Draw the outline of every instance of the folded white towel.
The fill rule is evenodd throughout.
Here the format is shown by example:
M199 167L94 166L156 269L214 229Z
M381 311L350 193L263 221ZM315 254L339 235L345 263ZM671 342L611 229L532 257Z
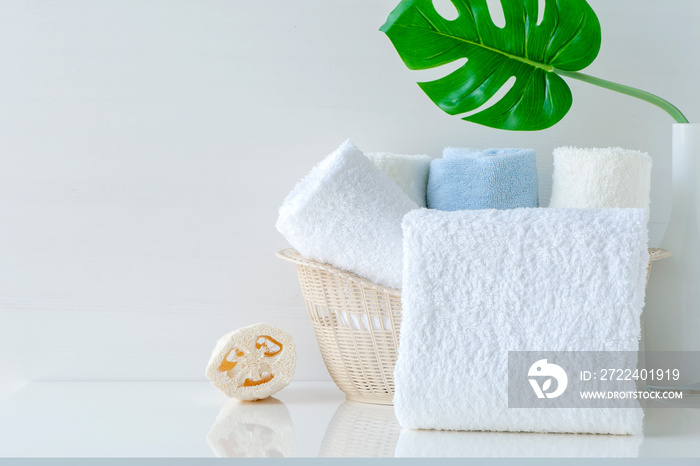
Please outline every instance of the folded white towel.
M637 457L643 440L643 436L623 436L613 435L605 436L566 434L551 435L547 434L500 432L448 432L409 430L402 430L395 451L395 457L518 457L522 458L563 457L573 458L578 457Z
M327 263L392 288L399 289L401 285L403 255L401 221L406 212L419 208L401 189L384 174L351 143L347 140L334 152L318 164L289 194L280 208L276 228L303 257Z
M365 155L383 172L390 178L417 204L421 207L426 207L426 190L431 159L428 155L403 155L388 153L369 153Z
M503 211L491 210L447 212L428 210L411 211L404 219L404 271L401 336L395 375L395 412L403 428L504 431L641 434L643 413L640 408L508 408L508 351L637 351L648 253L647 248L647 213L641 209L516 209Z
M561 147L554 150L553 155L554 163L552 193L549 207L560 208L636 208L649 209L652 160L648 154L637 151L618 148L595 149L586 149L570 147Z

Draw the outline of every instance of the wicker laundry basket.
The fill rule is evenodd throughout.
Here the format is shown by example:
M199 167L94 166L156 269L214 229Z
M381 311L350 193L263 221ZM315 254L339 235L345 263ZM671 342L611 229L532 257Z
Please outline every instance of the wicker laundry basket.
M332 266L305 259L295 250L287 249L277 253L278 257L296 264L299 278L306 305L324 362L334 382L345 393L348 400L378 404L392 404L394 390L393 371L397 356L401 315L401 295L399 290L390 289ZM647 280L653 261L669 257L671 252L660 249L650 249L650 261L647 271Z

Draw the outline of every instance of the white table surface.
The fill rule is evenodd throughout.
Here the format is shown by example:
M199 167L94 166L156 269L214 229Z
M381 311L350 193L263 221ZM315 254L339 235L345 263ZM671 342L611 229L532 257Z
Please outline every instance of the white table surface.
M245 403L230 401L205 382L34 382L26 385L12 395L0 399L0 456L141 457L278 456L392 456L398 454L449 456L681 456L700 457L700 409L647 409L645 421L645 437L586 435L500 433L460 433L421 431L401 431L391 407L348 402L334 384L323 382L295 382L267 402Z

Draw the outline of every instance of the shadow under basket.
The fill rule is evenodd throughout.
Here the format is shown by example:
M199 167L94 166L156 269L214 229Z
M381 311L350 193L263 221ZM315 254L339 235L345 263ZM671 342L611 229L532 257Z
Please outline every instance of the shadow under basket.
M277 256L296 265L302 291L323 360L333 380L349 401L392 405L394 390L393 372L397 356L401 318L401 292L381 285L329 265L306 259L292 248L277 252ZM647 272L647 280L653 262L670 256L670 252L662 249L649 249L650 260Z

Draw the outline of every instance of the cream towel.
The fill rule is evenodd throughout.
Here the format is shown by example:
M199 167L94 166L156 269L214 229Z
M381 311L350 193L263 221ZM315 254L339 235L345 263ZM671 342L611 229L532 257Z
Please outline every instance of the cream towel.
M652 160L648 154L633 150L627 150L619 148L594 149L586 149L570 147L561 147L554 150L553 157L554 164L552 193L549 207L560 208L640 208L649 210Z
M421 207L426 207L426 190L431 159L428 155L403 155L388 153L367 153L367 157L383 172L391 179L417 204Z

